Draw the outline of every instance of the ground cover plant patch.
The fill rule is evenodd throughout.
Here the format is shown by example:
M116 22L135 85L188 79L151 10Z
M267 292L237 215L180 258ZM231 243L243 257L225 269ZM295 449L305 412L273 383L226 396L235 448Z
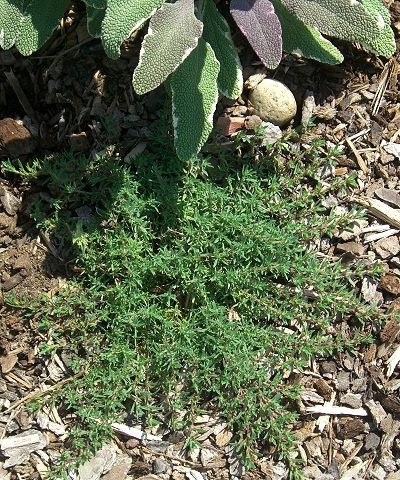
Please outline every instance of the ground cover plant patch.
M316 144L305 149L293 137L268 148L259 146L260 137L241 136L236 149L217 158L194 158L184 163L175 155L172 143L155 134L151 152L144 152L129 166L117 158L87 158L66 153L19 170L28 179L47 185L52 200L36 204L31 212L37 222L74 259L76 276L61 294L36 306L35 313L41 312L43 332L51 330L51 342L42 346L45 353L61 351L69 358L70 375L80 374L50 399L76 415L76 426L70 437L70 449L63 454L53 475L57 478L85 458L111 435L110 422L128 418L149 428L160 423L161 430L186 430L186 447L196 445L198 432L193 426L194 417L205 412L224 419L234 433L233 444L242 461L249 467L266 446L289 465L294 479L299 473L290 426L294 419L298 390L290 374L307 366L311 357L354 346L359 342L363 323L377 312L362 303L353 290L358 274L339 264L318 258L308 245L314 239L350 219L333 217L320 203L327 190L318 180L317 170L335 159ZM344 338L334 328L345 318L352 326L353 336ZM339 180L330 187L337 190L342 187Z

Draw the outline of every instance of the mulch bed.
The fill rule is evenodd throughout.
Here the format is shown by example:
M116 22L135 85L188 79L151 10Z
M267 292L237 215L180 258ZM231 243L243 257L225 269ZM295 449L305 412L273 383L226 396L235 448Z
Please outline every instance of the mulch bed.
M272 76L287 85L295 95L300 110L294 124L306 123L312 115L318 121L300 140L305 145L317 137L343 147L338 165L320 172L320 179L327 184L337 176L345 177L357 171L357 184L338 197L326 197L326 204L340 214L362 204L368 213L364 219L355 220L350 230L336 230L332 238L322 238L316 246L321 256L344 262L382 262L385 273L379 282L366 276L358 288L367 303L377 303L387 316L386 324L373 326L373 343L362 350L313 361L309 370L297 375L304 388L298 408L301 417L295 427L299 453L305 465L304 474L309 479L400 479L400 327L396 315L400 308L400 97L398 81L400 54L386 62L350 48L345 65L330 67L287 56ZM142 98L135 96L131 84L132 73L137 62L138 47L136 43L125 44L122 58L114 62L106 58L98 41L90 39L83 24L76 21L80 13L72 10L66 17L62 30L40 53L27 60L14 51L0 52L0 158L25 158L70 148L87 154L104 149L107 144L116 144L115 152L127 159L148 146L149 128L162 104L163 94L158 90ZM9 308L0 295L0 479L42 479L62 451L73 418L62 418L55 408L36 414L29 413L25 402L68 379L68 371L61 356L51 360L39 354L38 347L47 337L37 329L40 319L21 316L17 308ZM118 479L143 477L147 479L256 478L286 478L287 472L282 464L273 461L269 453L263 453L254 471L244 473L230 446L231 434L218 419L204 417L197 420L205 431L201 448L182 459L183 435L152 431L145 441L137 431L116 432L115 442L105 447L80 473L80 479ZM29 205L47 192L33 191L6 176L0 178L0 250L1 294L10 293L34 300L42 293L57 294L69 272L61 251L41 232L34 228L29 216ZM219 117L229 117L228 123L252 115L245 95L235 105L223 103L219 106ZM400 30L400 3L393 2L391 7L397 38ZM268 73L255 62L249 60L245 67L246 78L255 73ZM220 145L229 145L230 137L221 137Z

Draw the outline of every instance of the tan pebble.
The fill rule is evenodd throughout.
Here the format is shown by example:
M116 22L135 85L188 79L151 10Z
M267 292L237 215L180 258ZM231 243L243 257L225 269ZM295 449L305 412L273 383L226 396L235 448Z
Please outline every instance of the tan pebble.
M249 99L254 109L254 113L258 115L264 121L273 123L274 125L281 126L287 125L294 117L297 112L297 106L295 98L293 94L287 86L282 83L272 79L264 79L249 93Z

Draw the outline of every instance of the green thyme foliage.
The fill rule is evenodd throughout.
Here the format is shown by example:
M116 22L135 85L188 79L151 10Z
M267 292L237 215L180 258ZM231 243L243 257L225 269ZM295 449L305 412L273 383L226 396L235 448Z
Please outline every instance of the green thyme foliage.
M295 415L289 407L297 395L297 387L284 379L291 370L304 368L312 355L324 355L359 340L343 339L335 333L335 322L346 316L356 323L369 317L369 311L355 296L344 278L352 276L342 266L318 259L306 246L311 239L332 228L333 216L326 215L321 205L322 191L319 183L310 181L318 168L332 158L321 155L319 146L304 152L287 139L270 148L257 147L257 137L249 144L249 138L242 138L235 152L217 159L193 159L185 164L176 157L171 146L153 141L153 153L144 152L129 169L116 159L87 160L82 157L62 156L44 162L42 177L55 197L57 208L44 210L48 232L55 239L62 237L74 252L80 275L50 306L43 306L43 328L50 324L61 349L70 355L72 372L85 371L83 376L66 385L58 394L66 406L77 415L78 423L72 435L71 450L60 464L60 469L71 465L73 458L82 461L89 437L94 449L107 435L107 429L99 426L119 418L126 411L150 425L159 421L177 429L190 424L194 415L206 411L225 419L235 433L235 446L244 461L250 463L256 454L258 442L274 445L279 456L291 464L293 447L290 425ZM89 212L85 219L76 214L83 206ZM188 447L197 439L192 431ZM315 293L313 300L304 293L311 290Z

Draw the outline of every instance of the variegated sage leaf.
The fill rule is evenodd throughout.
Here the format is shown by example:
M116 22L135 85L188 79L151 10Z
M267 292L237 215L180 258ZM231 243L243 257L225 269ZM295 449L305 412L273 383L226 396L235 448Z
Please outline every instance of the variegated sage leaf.
M235 99L241 95L243 86L243 79L241 63L231 37L229 26L225 19L219 12L215 4L214 0L204 0L204 7L202 17L204 24L203 37L211 46L221 66L218 78L218 88L223 95L229 98Z
M84 2L87 6L98 9L105 9L107 4L107 0L84 0Z
M21 12L22 14L15 43L16 47L23 55L28 56L40 48L51 35L59 23L70 3L70 0L32 0L28 2L24 2L24 7Z
M201 38L197 46L185 60L171 76L172 110L175 141L175 147L178 155L182 160L186 160L198 153L210 134L213 127L213 117L218 99L218 88L217 81L220 69L220 65L210 45Z
M378 55L382 55L386 57L392 56L396 50L396 45L394 33L391 27L391 17L388 8L379 0L361 0L361 2L364 7L372 16L376 18L377 22L383 25L383 28L378 36L367 41L362 42L362 45L368 50L373 52Z
M160 7L150 20L148 31L143 40L140 53L139 62L134 72L133 79L133 85L137 94L144 94L156 88L165 81L170 74L184 61L196 46L203 30L203 23L197 19L194 13L194 0L178 0L174 3L167 3Z
M7 0L0 0L0 48L4 49L8 49L12 47L15 43L17 36L18 32L18 28L22 20L23 4L22 0L11 3Z
M95 8L88 5L86 8L87 20L87 25L88 31L90 35L96 38L101 38L101 33L102 23L104 19L105 13L105 9Z
M120 56L120 47L123 41L127 39L135 31L141 28L144 24L166 0L108 0L106 11L102 27L102 41L106 54L110 57L115 59Z
M363 6L359 1L355 0L282 0L282 4L286 7L288 11L297 17L306 24L312 26L324 34L352 42L361 42L378 36L381 28L376 20Z
M283 50L287 52L299 54L305 57L325 63L330 64L337 64L343 62L343 56L339 50L328 40L322 36L318 30L305 24L300 20L289 12L283 6L279 0L271 0L274 5L275 11L278 17L282 27Z
M282 57L282 35L281 26L274 10L272 3L268 0L232 0L230 4L230 11L236 23L249 42L255 52L267 68L274 69L279 65Z

